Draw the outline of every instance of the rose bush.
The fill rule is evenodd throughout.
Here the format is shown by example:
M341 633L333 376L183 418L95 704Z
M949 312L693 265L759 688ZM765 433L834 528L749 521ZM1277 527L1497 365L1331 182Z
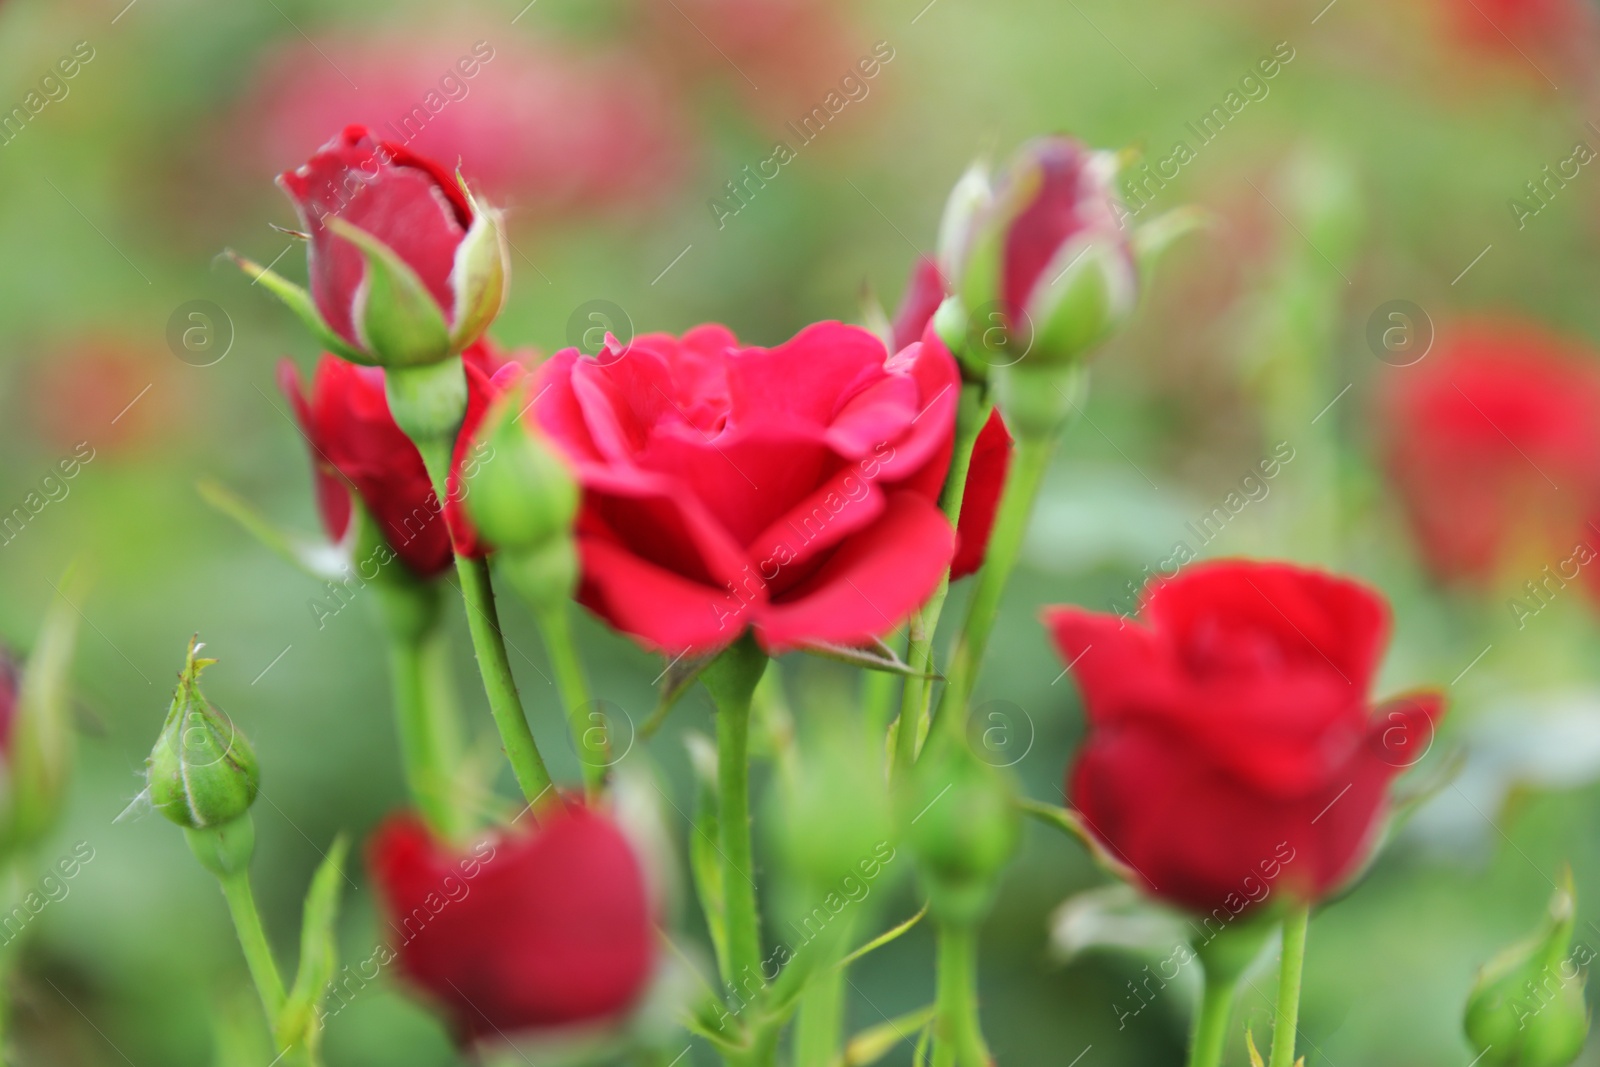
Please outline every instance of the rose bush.
M1438 693L1419 693L1372 707L1370 689L1388 633L1388 609L1378 594L1355 582L1286 564L1223 561L1193 565L1176 578L1149 586L1138 623L1073 607L1049 608L1045 620L1083 695L1089 731L1069 776L1069 794L1090 832L1156 896L1203 913L1225 905L1231 912L1284 888L1300 899L1319 899L1345 881L1364 861L1387 809L1389 781L1425 754L1444 706Z

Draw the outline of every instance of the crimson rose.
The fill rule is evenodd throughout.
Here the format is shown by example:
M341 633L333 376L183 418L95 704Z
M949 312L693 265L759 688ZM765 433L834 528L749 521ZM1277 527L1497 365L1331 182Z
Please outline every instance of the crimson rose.
M369 865L387 920L398 941L392 948L406 977L445 1009L464 1040L512 1034L520 1030L608 1020L630 1009L644 989L653 967L655 937L651 904L640 862L622 832L602 814L575 804L541 808L538 826L485 839L469 851L458 851L439 841L413 815L398 816L381 827L369 848Z
M774 349L744 346L723 326L703 325L682 336L648 335L589 359L570 349L559 353L536 372L534 420L571 460L585 494L576 534L582 563L581 600L614 626L661 650L707 652L726 646L750 626L765 649L776 652L816 642L859 643L889 632L931 594L952 558L953 533L936 503L949 463L959 383L953 358L933 337L891 356L871 332L829 321L814 325Z
M1547 562L1571 556L1576 544L1593 540L1588 521L1600 508L1600 389L1591 354L1526 324L1464 324L1439 342L1424 361L1401 369L1389 405L1389 466L1426 566L1440 579L1489 584L1508 566L1534 573Z
M443 515L419 451L390 416L382 369L354 365L325 354L317 365L309 397L304 393L296 365L285 359L278 375L311 451L319 510L329 536L336 541L345 535L351 515L350 487L354 488L399 557L418 574L431 577L451 565L453 550L479 557L484 552L462 508L461 467L468 459L473 434L489 404L510 381L524 372L521 364L501 358L487 341L479 341L462 354L469 396L465 420L457 440Z
M1443 707L1439 693L1420 693L1372 708L1369 692L1387 634L1388 610L1380 595L1352 581L1286 564L1221 561L1194 565L1176 578L1147 588L1139 623L1067 606L1048 610L1046 620L1082 691L1089 731L1069 778L1071 799L1091 833L1156 896L1201 912L1226 907L1231 914L1282 889L1304 899L1318 899L1343 883L1365 860L1386 812L1390 779L1424 755Z

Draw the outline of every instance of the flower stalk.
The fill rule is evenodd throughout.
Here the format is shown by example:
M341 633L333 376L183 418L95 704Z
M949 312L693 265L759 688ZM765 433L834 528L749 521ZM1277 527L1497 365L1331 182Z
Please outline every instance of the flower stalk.
M1274 1028L1268 1067L1293 1067L1295 1044L1310 907L1310 903L1296 903L1285 916L1283 923L1283 940Z

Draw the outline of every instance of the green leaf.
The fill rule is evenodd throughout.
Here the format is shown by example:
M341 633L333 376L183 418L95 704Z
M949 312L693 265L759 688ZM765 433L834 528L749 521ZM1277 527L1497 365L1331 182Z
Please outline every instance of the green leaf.
M934 680L942 680L942 676L918 671L906 662L889 646L880 640L875 640L871 647L856 647L820 642L804 646L801 650L809 654L843 663L860 668L884 672L911 678Z
M242 498L223 485L210 479L202 479L196 485L197 492L208 504L237 523L261 544L309 576L319 581L341 581L349 575L350 558L344 546L333 546L319 539L308 539L279 529Z
M844 968L877 949L897 939L916 925L928 913L928 904L924 903L923 907L913 916L851 952L840 961L837 966Z
M500 312L507 294L510 271L509 250L500 213L476 200L462 180L461 187L471 204L474 215L471 226L456 250L451 282L454 293L454 323L450 335L451 345L459 351L477 339Z
M1203 209L1193 206L1185 206L1164 213L1136 228L1132 238L1134 256L1142 278L1147 278L1162 255L1181 238L1189 234L1214 225L1216 217Z
M1121 880L1132 884L1138 881L1136 873L1123 861L1099 841L1085 826L1081 816L1076 811L1023 798L1017 802L1024 813L1073 837L1090 853L1092 859L1104 870Z
M247 274L278 298L297 315L324 348L349 361L364 365L376 365L374 358L349 344L328 326L306 290L268 269L228 248L225 253Z
M379 363L386 367L413 367L436 363L446 358L451 352L450 334L442 310L411 267L378 238L340 218L330 217L325 224L337 235L353 243L362 254L367 268L355 296L354 318L358 335Z
M317 1008L339 965L335 932L348 840L341 834L334 842L314 875L303 906L301 948L297 973L277 1028L279 1040L288 1045L315 1049L322 1029L317 1024Z
M647 740L657 732L684 695L691 689L702 671L715 658L714 654L695 657L681 656L667 665L662 673L658 701L655 709L639 730L639 740Z
M720 974L731 974L724 919L725 901L720 851L717 794L716 751L713 743L701 733L691 732L684 737L697 778L696 810L689 841L689 857L691 873L705 916Z
M1177 945L1188 945L1194 934L1182 917L1139 893L1133 886L1120 882L1101 886L1078 893L1069 898L1052 913L1050 920L1050 941L1059 958L1068 961L1094 949L1115 949L1139 955L1167 956Z
M838 1067L865 1067L880 1060L906 1038L906 1031L928 1027L936 1012L936 1006L930 1005L886 1021L859 1033L850 1039L842 1056L836 1063Z

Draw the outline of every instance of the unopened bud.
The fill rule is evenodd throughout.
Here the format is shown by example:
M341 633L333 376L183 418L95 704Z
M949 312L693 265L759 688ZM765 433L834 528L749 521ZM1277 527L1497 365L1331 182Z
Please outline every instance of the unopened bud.
M1483 968L1466 1005L1464 1028L1484 1067L1566 1067L1578 1057L1585 1043L1589 1022L1584 996L1586 949L1582 958L1571 948L1575 922L1575 903L1570 872L1566 873L1551 899L1544 919L1529 938L1508 948Z
M537 548L569 535L578 510L579 491L570 468L542 432L522 415L527 403L522 389L512 389L500 398L486 415L476 440L490 450L490 458L476 465L469 476L465 501L478 532L499 549Z
M206 700L197 683L200 672L216 660L195 658L202 647L192 638L184 667L163 728L147 761L147 786L153 806L171 821L188 829L206 829L234 822L247 813L258 791L259 773L255 753L242 733Z
M967 745L964 736L938 730L904 781L896 798L901 840L910 848L925 885L933 914L944 922L972 923L981 919L991 905L1001 871L1014 852L1020 839L1020 819L1011 782L1005 772L979 759Z

